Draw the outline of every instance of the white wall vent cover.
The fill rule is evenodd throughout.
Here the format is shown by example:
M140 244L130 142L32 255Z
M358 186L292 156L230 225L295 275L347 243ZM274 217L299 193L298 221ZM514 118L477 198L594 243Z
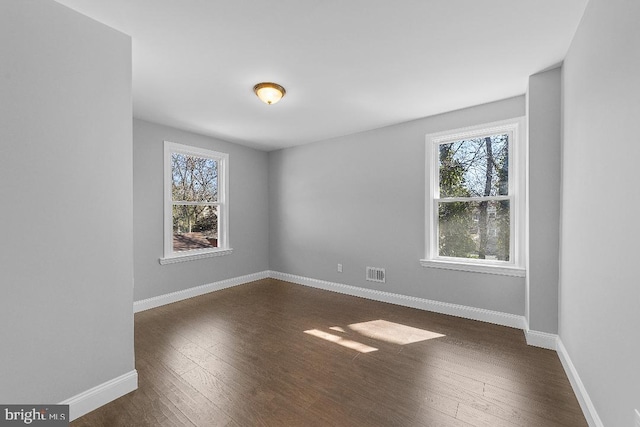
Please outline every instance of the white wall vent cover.
M379 268L366 266L366 280L369 281L385 283L385 276L386 276L384 268Z

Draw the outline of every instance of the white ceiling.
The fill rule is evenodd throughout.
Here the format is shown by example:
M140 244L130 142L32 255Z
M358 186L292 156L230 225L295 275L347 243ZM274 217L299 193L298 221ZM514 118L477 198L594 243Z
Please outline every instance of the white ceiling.
M523 94L526 89L528 76L562 62L588 0L56 0L133 37L133 110L136 117L266 150L293 146L376 128ZM269 106L257 100L251 88L261 81L274 81L286 87L287 95L276 105Z

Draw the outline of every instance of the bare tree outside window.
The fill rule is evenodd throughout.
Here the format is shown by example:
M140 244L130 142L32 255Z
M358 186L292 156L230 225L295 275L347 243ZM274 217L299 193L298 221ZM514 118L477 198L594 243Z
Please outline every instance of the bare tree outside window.
M439 197L437 202L438 216L438 255L448 257L510 261L510 211L509 188L509 134L503 133L439 144Z
M173 229L173 249L177 252L197 249L214 248L218 246L218 162L214 159L199 157L178 153L171 153L172 184L171 186Z

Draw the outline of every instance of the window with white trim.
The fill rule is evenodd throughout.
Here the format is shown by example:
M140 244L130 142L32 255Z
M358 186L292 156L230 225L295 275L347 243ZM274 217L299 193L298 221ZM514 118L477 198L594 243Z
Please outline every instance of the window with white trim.
M160 259L161 264L165 264L222 255L230 253L228 230L228 154L166 141L164 147L164 257Z
M426 141L426 258L421 261L422 266L516 276L524 276L524 176L525 160L524 139L524 120L519 119L428 135Z

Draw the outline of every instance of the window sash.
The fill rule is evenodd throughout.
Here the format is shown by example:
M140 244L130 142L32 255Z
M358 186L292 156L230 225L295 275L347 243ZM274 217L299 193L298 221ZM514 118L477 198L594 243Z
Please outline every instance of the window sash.
M512 164L512 149L514 137L514 132L511 130L503 130L505 131L471 133L466 135L457 135L440 139L434 142L434 149L433 166L437 171L436 176L437 180L434 184L434 197L440 197L441 185L440 177L441 177L442 166L440 156L440 150L443 145L453 145L464 142L470 142L503 135L507 135L507 184L508 182L507 194L493 194L488 196L498 196L509 195L513 193L513 189L511 185L511 181L508 177L509 165ZM474 159L461 159L456 156L458 150L462 148L464 144L459 144L453 155L453 160L464 160L463 161L475 160L477 152L473 155ZM495 164L490 167L495 174L494 179L498 178L498 184L500 183L497 166ZM474 165L473 169L477 171L478 168L482 169L486 169L486 164L479 163ZM499 154L501 150L496 151L492 150L493 155ZM460 196L463 197L483 197L476 194L476 196ZM493 141L494 144L500 144L500 141ZM457 197L455 196L445 196L442 198ZM465 189L470 190L470 187L465 186Z
M196 155L192 153L185 153L180 150L174 150L170 154L171 158L172 200L175 201L217 202L219 194L218 186L220 181L218 174L220 163L220 159L214 156L202 155ZM182 162L178 159L183 158ZM207 168L212 167L212 170Z
M433 199L433 220L434 225L433 232L433 250L431 259L438 260L454 260L465 263L512 265L516 265L514 258L515 250L514 246L516 243L516 232L514 225L515 217L514 200L514 196L489 196L485 197L459 198ZM485 201L489 202L494 201L509 201L509 260L500 260L473 258L460 257L440 255L440 234L439 206L444 203L455 203L459 202L466 203L482 202Z
M172 201L173 206L174 205L195 206L219 206L223 204L219 202L208 202L188 201Z
M434 200L443 203L464 202L468 202L479 201L477 202L488 201L513 200L513 196L502 195L500 196L493 196L471 197L456 197L438 198L434 198Z
M432 259L455 260L468 263L513 265L515 261L515 254L514 209L510 209L510 227L509 260L493 260L446 256L440 255L439 250L440 243L439 210L439 203L470 202L497 201L508 200L513 206L513 185L514 179L508 176L508 195L482 196L456 197L448 197L440 198L440 179L439 150L441 145L453 143L463 140L480 139L500 134L508 134L508 161L511 166L513 162L514 131L510 129L503 131L489 131L473 133L463 137L455 135L445 139L433 142L433 156L432 167L436 170L435 174L436 178L432 185L433 197L434 204L432 212L433 222L434 226Z

